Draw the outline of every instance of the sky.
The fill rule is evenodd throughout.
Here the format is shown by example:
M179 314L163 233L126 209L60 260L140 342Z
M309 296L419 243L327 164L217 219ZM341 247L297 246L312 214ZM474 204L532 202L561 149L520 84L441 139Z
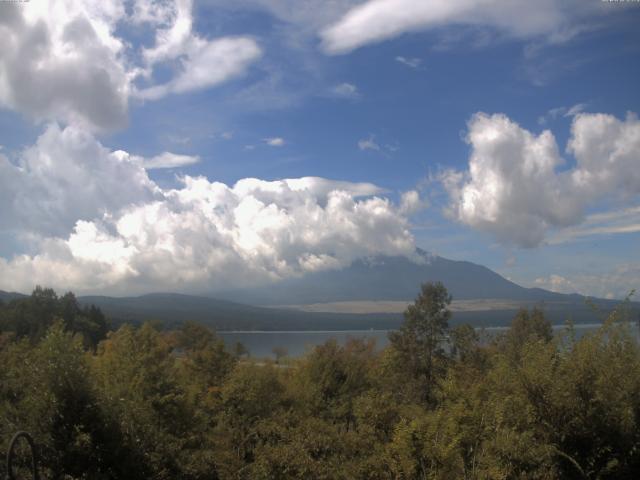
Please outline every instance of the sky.
M0 4L0 289L28 292L37 284L80 293L126 294L165 291L211 294L220 289L258 285L329 269L343 268L359 257L381 255L413 255L417 247L448 258L481 263L521 285L619 299L640 286L640 23L640 2L587 0L214 0L118 1L32 0Z

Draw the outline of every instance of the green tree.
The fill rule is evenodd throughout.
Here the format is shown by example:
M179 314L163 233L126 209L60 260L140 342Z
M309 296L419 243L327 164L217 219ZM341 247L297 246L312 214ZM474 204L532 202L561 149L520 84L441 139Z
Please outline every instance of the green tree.
M448 322L452 315L448 307L451 302L451 298L443 284L439 282L433 283L428 282L422 285L420 294L412 305L407 308L404 313L404 322L400 330L389 334L391 345L396 355L398 366L409 374L417 384L422 401L433 401L433 390L436 378L444 372L445 364L445 353L443 348L448 328Z
M80 338L64 331L61 321L52 326L38 345L32 346L26 339L14 344L0 353L3 373L0 383L0 424L2 428L1 440L6 440L18 430L27 430L35 438L46 478L63 478L63 474L75 478L123 478L124 473L119 469L121 457L116 454L119 441L118 433L103 415L98 407L87 360ZM0 449L6 452L6 443Z
M216 419L215 436L217 461L222 478L253 478L242 473L255 459L255 449L259 442L259 425L268 419L281 415L285 392L276 368L268 364L256 365L239 363L233 370L222 387L221 409Z
M92 373L96 384L100 406L108 417L119 426L123 439L122 448L135 454L141 460L129 466L133 472L129 478L153 478L158 480L178 478L216 478L213 457L207 450L208 442L199 425L199 419L180 381L177 364L167 337L148 324L136 329L126 325L110 334L109 338L101 343L94 359Z
M497 341L500 348L508 353L515 362L520 358L520 353L526 343L534 341L541 341L547 343L553 339L553 330L550 322L540 308L535 307L530 311L522 307L517 313L513 319L510 328L502 337L498 337Z
M355 427L354 400L371 386L371 379L369 375L375 354L375 344L371 341L365 341L361 339L350 339L343 348L333 339L317 346L297 365L293 380L295 396L302 408L311 414L338 424L347 431Z
M105 338L109 328L109 323L99 308L93 306L82 308L73 293L69 292L59 298L53 289L37 286L31 296L12 300L9 304L0 310L0 330L7 330L13 332L15 339L28 338L34 343L40 340L56 320L61 320L65 330L74 333L81 333L85 347L95 348L99 342Z
M188 375L200 388L207 389L220 386L223 380L233 368L236 362L235 356L228 352L223 341L211 329L193 322L186 322L177 333L176 348L183 350L184 355L182 365Z

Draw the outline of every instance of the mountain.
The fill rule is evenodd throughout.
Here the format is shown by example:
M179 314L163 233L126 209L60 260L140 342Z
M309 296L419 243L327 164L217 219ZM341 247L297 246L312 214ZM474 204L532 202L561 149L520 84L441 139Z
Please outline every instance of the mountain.
M419 263L402 256L382 256L371 259L356 260L350 267L339 270L324 271L308 274L301 278L288 279L275 284L259 288L213 292L215 297L257 305L289 305L310 304L359 300L387 300L408 301L415 298L422 283L429 281L441 281L456 300L483 299L499 299L534 302L549 301L583 301L584 297L577 295L565 295L537 288L524 288L508 280L484 266L465 261L453 261L418 250Z
M570 318L577 323L597 323L620 302L595 298L592 302L602 313L595 311L584 296L576 294L562 294L538 288L526 288L508 280L486 267L466 261L451 260L417 250L417 262L401 256L381 256L374 258L357 260L348 268L312 273L301 278L289 279L264 287L212 292L216 297L248 304L292 308L305 311L326 312L360 313L364 311L371 313L393 312L399 315L417 295L421 284L428 281L441 281L452 295L453 323L467 322L479 326L497 326L508 325L519 307L542 307L553 323L560 324ZM640 304L633 303L633 310L640 310Z
M0 301L6 303L10 302L12 300L26 297L26 295L20 293L14 292L7 292L0 290Z

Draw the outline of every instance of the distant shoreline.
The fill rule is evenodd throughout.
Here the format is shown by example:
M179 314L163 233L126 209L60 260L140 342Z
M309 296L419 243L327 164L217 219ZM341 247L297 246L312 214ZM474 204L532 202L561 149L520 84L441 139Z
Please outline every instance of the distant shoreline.
M381 333L395 331L398 329L349 329L345 330L217 330L216 333L221 334L326 334L337 333L337 334L370 332L371 333ZM573 327L577 329L591 329L600 327L603 323L583 323L581 324L574 324ZM506 330L510 328L509 326L488 326L484 327L473 327L477 330ZM555 330L557 330L568 327L566 324L555 324L551 326Z

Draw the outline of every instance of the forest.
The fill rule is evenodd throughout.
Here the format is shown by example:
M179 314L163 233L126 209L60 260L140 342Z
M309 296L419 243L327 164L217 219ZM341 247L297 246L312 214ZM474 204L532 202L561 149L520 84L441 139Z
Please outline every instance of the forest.
M14 432L28 431L36 442L40 479L210 479L640 479L640 349L624 303L606 316L600 329L577 338L570 321L556 336L542 309L520 310L505 333L490 338L468 325L449 327L451 297L440 282L421 285L415 303L405 310L403 327L390 334L390 346L380 350L371 342L353 338L343 346L331 340L314 348L301 358L253 359L239 346L227 348L212 330L191 321L169 331L157 322L113 327L97 307L81 307L72 292L59 297L52 289L36 288L31 296L0 304L0 455L4 455Z

